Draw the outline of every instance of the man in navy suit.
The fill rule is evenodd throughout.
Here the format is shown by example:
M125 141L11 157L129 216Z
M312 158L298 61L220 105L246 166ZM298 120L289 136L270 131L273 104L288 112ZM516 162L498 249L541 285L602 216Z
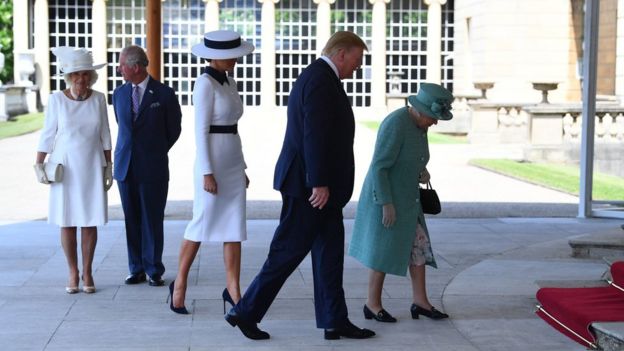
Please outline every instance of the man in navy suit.
M181 134L181 110L174 90L149 76L147 72L148 60L144 50L136 45L124 48L120 56L118 71L127 82L114 90L113 104L118 127L118 136L114 156L115 163L114 178L117 182L124 212L130 275L125 279L125 284L137 284L145 281L148 274L150 286L161 286L165 284L162 278L165 268L162 262L163 242L163 220L168 191L169 172L168 165L168 152Z
M350 32L337 32L329 39L320 58L303 70L295 83L288 100L288 120L283 146L275 169L274 188L282 193L283 203L279 225L276 230L264 265L241 299L224 318L233 326L238 326L245 336L252 339L268 339L270 335L257 327L286 280L310 251L312 257L314 284L314 299L317 328L325 328L324 339L355 338L366 338L376 335L372 330L358 328L349 321L342 284L344 253L344 231L342 210L352 195L354 179L354 162L353 147L355 127L353 112L348 98L342 86L341 79L350 77L362 64L363 53L368 47L358 36Z

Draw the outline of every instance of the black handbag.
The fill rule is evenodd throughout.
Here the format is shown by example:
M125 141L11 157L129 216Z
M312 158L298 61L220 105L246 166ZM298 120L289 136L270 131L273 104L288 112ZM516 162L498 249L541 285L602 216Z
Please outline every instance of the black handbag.
M435 215L441 213L441 204L438 196L436 192L432 187L430 182L428 182L425 188L419 188L420 194L420 201L423 212L427 214L431 214Z

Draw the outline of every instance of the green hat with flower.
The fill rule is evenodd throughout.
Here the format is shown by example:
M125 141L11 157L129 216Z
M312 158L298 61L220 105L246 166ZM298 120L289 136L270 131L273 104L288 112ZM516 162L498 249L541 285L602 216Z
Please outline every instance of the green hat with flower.
M454 99L453 94L440 85L431 83L421 83L417 95L411 95L407 98L410 105L418 111L432 118L439 120L449 120L453 118L453 114L451 112L452 107L451 105Z

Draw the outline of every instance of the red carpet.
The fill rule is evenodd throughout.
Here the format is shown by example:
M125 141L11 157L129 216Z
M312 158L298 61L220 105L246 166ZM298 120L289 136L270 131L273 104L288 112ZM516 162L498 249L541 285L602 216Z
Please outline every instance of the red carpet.
M542 307L535 313L560 332L586 347L595 348L595 338L588 328L592 322L603 322L624 321L624 291L617 287L624 287L624 261L612 263L611 272L615 286L584 288L543 288L538 290L536 297Z

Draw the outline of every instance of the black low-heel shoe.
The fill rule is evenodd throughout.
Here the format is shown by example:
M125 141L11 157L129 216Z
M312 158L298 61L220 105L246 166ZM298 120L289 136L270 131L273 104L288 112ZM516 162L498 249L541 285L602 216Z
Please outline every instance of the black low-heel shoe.
M233 308L235 304L226 287L223 291L222 295L223 301L223 314L227 313L226 312L226 302L230 303Z
M270 338L270 334L266 332L259 329L256 323L247 322L241 319L232 308L224 317L227 322L233 327L238 327L241 331L245 337L254 340L264 340Z
M364 318L370 320L370 319L374 319L377 321L382 322L393 323L397 322L397 319L395 318L386 311L382 309L376 314L371 311L367 306L366 303L363 308Z
M419 315L422 315L435 320L444 319L449 317L448 314L442 312L438 310L434 307L432 305L431 310L429 310L425 309L413 303L410 309L411 313L413 319L419 319Z
M188 310L184 306L180 307L174 307L173 302L173 296L174 286L175 280L170 283L169 287L170 295L169 294L170 302L170 309L174 312L178 314L189 314Z

